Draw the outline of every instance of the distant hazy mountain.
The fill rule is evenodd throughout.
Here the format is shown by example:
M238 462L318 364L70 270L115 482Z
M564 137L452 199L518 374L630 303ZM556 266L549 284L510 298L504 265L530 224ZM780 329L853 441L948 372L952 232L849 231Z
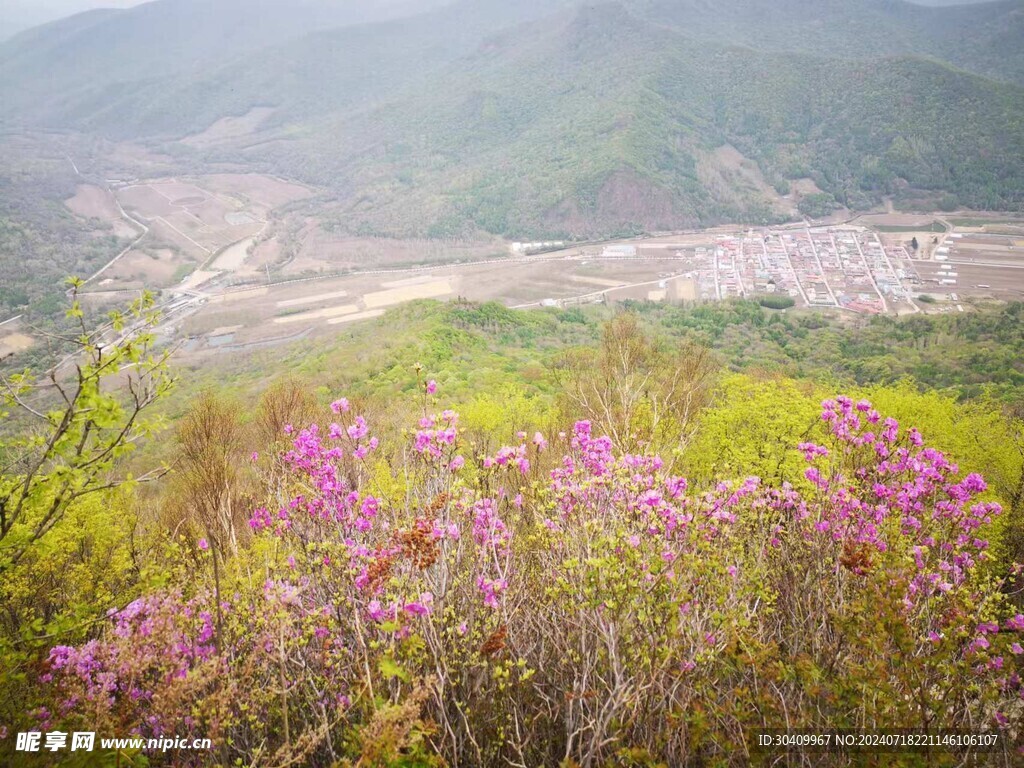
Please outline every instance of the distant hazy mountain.
M141 4L148 0L0 0L0 41L27 29L89 10L116 8L125 8ZM991 0L911 0L916 4L930 6L964 5L991 2Z
M117 12L97 10L67 18L23 33L0 48L0 70L30 82L35 76L52 83L62 90L130 81L183 72L198 72L244 53L290 41L310 32L396 18L443 5L448 0L160 0Z
M140 4L146 0L0 0L0 40L4 40L26 29L96 8L125 8Z
M595 4L569 0L395 0L389 3L347 0L162 0L130 10L85 14L25 33L0 48L0 125L65 128L154 143L194 169L219 161L281 173L333 188L350 206L348 226L385 233L449 234L474 226L501 233L597 234L735 219L768 220L780 215L771 186L786 192L792 179L810 178L840 205L861 206L893 193L954 194L966 205L1008 208L1024 204L1024 0L1008 0L969 7L927 8L895 0L638 0ZM209 142L203 132L224 117L244 115L263 107L250 129Z
M125 11L79 15L32 31L0 48L0 72L28 92L36 79L54 93L187 72L199 75L242 54L281 45L310 33L319 34L364 23L399 19L450 6L442 16L451 27L446 33L461 39L586 3L582 0L522 0L512 3L489 0L283 0L160 0ZM854 57L914 54L932 56L978 73L1020 82L1024 80L1024 20L1021 0L1003 0L979 6L929 9L896 0L624 0L623 5L637 16L675 27L690 37L769 50L806 52ZM467 17L473 19L471 31L464 29Z

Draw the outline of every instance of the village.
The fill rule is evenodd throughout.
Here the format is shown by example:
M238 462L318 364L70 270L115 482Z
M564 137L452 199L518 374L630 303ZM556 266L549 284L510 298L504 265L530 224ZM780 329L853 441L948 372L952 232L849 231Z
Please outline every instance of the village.
M753 297L777 294L789 296L796 303L816 307L830 307L871 314L908 309L916 311L911 292L922 282L904 245L885 245L877 233L830 229L790 232L771 232L724 239L712 248L697 248L695 257L703 263L699 273L699 297L704 300Z
M143 288L156 289L163 318L159 334L167 343L182 343L185 354L207 354L275 346L312 335L337 332L345 325L382 316L390 307L420 299L495 301L515 309L556 308L637 301L688 304L746 298L775 310L814 309L864 315L966 312L974 301L1024 299L1024 229L1015 222L960 227L932 216L876 215L838 224L799 223L754 229L729 226L601 242L504 242L497 238L473 244L383 240L330 235L315 221L290 212L289 205L310 195L307 189L267 177L223 175L125 184L106 190L83 185L68 207L80 215L103 218L125 229L127 248L87 280L80 299L97 311L137 297ZM0 350L6 354L26 350L35 343L16 316L0 326Z

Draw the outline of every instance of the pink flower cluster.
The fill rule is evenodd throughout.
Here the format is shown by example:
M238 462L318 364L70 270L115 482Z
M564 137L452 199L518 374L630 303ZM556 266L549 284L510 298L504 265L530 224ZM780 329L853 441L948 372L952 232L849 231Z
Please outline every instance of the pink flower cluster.
M873 573L889 580L926 654L958 642L955 652L1016 697L1022 681L1006 670L1024 647L1004 634L1024 632L1024 615L977 611L963 617L944 609L956 594L976 588L978 567L989 555L984 530L1002 510L985 499L986 483L976 474L963 475L943 453L925 446L921 434L882 417L869 403L841 397L823 402L820 438L796 446L808 464L805 474L773 488L754 477L695 490L656 456L617 453L609 437L595 437L590 422L582 421L559 443L568 446L544 482L521 488L521 476L549 465L548 443L539 432L480 460L479 472L464 472L457 413L425 416L411 435L410 483L392 498L371 483L364 458L380 445L344 398L331 405L345 423L291 430L291 444L281 457L281 477L267 495L276 500L254 510L249 523L253 531L273 542L281 560L251 596L247 615L225 603L219 607L250 628L246 643L280 654L270 621L285 622L305 663L333 670L355 648L366 648L364 631L392 646L420 630L445 638L490 634L531 610L524 573L543 573L593 608L592 622L603 630L623 601L614 592L618 578L663 601L679 654L675 666L689 675L725 647L735 629L728 617L756 623L767 608L756 573L786 558L788 547L811 553L826 570L828 589L854 589ZM139 600L112 616L107 636L78 647L54 647L45 681L62 687L61 715L85 700L107 707L127 706L145 731L155 734L168 723L146 721L160 690L220 662L210 596L201 601L170 592ZM578 570L591 562L623 564L605 583L605 570L581 587ZM323 672L330 702L347 701L352 689ZM555 604L556 621L569 621L583 606ZM222 653L243 654L247 646L240 642ZM525 552L533 536L543 544Z
M346 531L366 531L371 527L378 508L378 500L370 495L364 495L353 489L341 466L347 448L353 461L360 462L379 446L378 438L369 436L368 426L363 416L357 416L347 428L335 422L329 426L327 440L323 438L317 425L302 429L292 441L292 448L282 455L283 463L292 475L300 479L305 487L305 492L297 494L273 514L265 507L256 508L248 524L255 531L273 530L280 535L292 529L296 522L305 519L339 524ZM344 413L350 408L343 398L332 405L333 410Z
M528 474L530 467L530 463L527 457L527 446L524 444L514 447L510 446L502 447L494 457L484 457L482 461L482 465L484 469L490 469L496 467L516 467L523 474Z
M124 701L144 713L149 710L155 696L177 681L183 681L201 666L218 664L213 615L202 608L203 600L184 600L178 592L153 595L134 601L123 609L110 614L110 639L92 640L79 647L57 646L51 649L48 659L49 670L41 677L42 682L56 685L66 696L60 700L59 714L66 715L82 709L112 710ZM140 718L138 732L156 736L163 732L165 724L152 713ZM229 610L230 606L226 604L221 609Z
M814 517L814 530L837 541L869 546L882 553L897 544L911 554L917 572L905 595L908 608L925 596L949 591L962 584L990 543L978 533L1001 512L1000 504L975 500L987 488L983 479L974 473L960 479L958 467L941 452L924 446L919 432L910 429L902 440L898 422L890 418L884 420L865 400L855 404L847 397L824 401L822 417L844 459L823 467L816 462L830 455L828 449L807 443L800 447L811 464L805 476L821 493L809 504L800 505L799 515Z
M415 434L414 449L417 453L431 460L438 459L450 454L456 443L457 434L458 414L450 410L446 410L439 416L426 416L421 419L418 430ZM455 461L456 459L449 458L449 461Z

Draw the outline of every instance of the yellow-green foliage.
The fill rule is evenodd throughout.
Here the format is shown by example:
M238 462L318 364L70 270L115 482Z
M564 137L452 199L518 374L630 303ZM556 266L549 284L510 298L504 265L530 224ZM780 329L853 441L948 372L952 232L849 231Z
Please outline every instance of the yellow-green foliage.
M0 602L6 606L5 619L16 613L22 621L31 616L28 624L54 632L64 632L108 609L119 606L133 580L137 553L130 545L136 526L136 504L133 491L121 489L81 499L68 510L63 523L48 536L34 544L20 567L7 573L0 583Z
M807 382L781 378L757 379L745 374L731 374L721 379L713 404L700 416L696 440L684 453L682 471L694 480L702 483L753 476L768 480L797 478L805 463L795 447L806 433L819 421L821 400L826 396L819 387Z
M84 497L69 508L62 522L47 536L34 543L16 568L6 571L0 582L0 720L14 725L25 713L26 703L33 701L38 687L29 676L39 655L55 643L76 643L89 636L99 619L133 599L139 588L138 558L147 556L134 540L137 523L137 506L132 490L123 489Z
M728 374L720 380L713 404L701 416L697 438L685 453L683 469L692 479L703 482L754 475L766 479L798 480L805 465L795 447L819 422L821 401L836 394L833 389L812 382L781 377L757 377L747 374ZM1002 412L997 402L985 399L961 403L952 396L933 391L921 392L910 380L894 385L845 388L849 397L869 399L880 411L918 428L929 443L957 458L963 470L982 473L992 485L992 497L1008 506L1014 483L1019 482L1024 458L1015 442L1017 425Z
M546 399L530 393L523 386L507 385L497 391L480 393L459 408L462 422L482 451L492 441L511 441L518 431L543 428L551 421L552 414L551 403Z
M913 383L841 387L843 392L922 432L925 442L990 481L980 500L1001 502L1011 513L977 532L991 543L970 580L909 624L897 592L906 589L915 557L929 558L894 511L881 527L888 550L826 534L785 502L790 482L808 509L832 525L839 503L814 483L799 443L828 441L821 402L838 394L834 383L773 373L719 373L714 362L686 367L686 344L646 343L632 320L610 324L636 365L608 366L584 325L550 313L520 314L497 307L416 305L396 314L401 323L386 349L365 347L376 326L358 330L331 349L292 352L309 367L306 377L275 382L246 371L241 393L234 378L174 403L175 428L129 459L141 472L159 455L175 472L152 486L99 490L68 503L64 516L0 578L0 725L37 726L39 706L60 707L39 685L50 647L72 645L76 654L94 637L106 663L157 694L151 699L88 699L89 717L111 730L149 711L166 723L201 723L229 757L243 755L245 764L300 762L316 751L318 765L424 765L454 754L469 764L547 764L554 753L597 766L587 755L618 755L607 765L652 764L668 755L698 763L743 749L746 727L788 721L818 725L827 714L854 725L949 712L940 685L976 702L957 716L991 718L999 686L971 691L979 650L965 651L981 621L1005 625L1012 611L1000 580L1020 553L1021 427L989 396L962 402L951 392L923 392ZM84 469L74 466L49 475L30 501L40 511L69 475L77 483ZM340 472L307 472L279 453L301 445ZM668 390L648 384L651 372L699 375L700 388ZM932 641L923 635L935 617L955 617L957 630ZM339 508L363 508L367 529L352 529ZM602 367L564 366L566 345ZM381 443L350 436L363 414ZM1009 635L998 640L1007 671L1017 666ZM455 419L438 412L450 404L459 411L457 436L439 437ZM132 611L144 609L158 631L142 631ZM692 412L675 408L679 391L694 392ZM127 454L96 482L123 475ZM203 652L182 655L182 632ZM242 406L250 389L266 393L252 408ZM571 420L594 417L594 424L571 432ZM338 444L344 451L325 460L324 446ZM124 414L105 403L112 425ZM619 428L623 442L598 437ZM17 475L7 475L0 489L16 487ZM298 435L313 420L321 430ZM871 447L859 460L873 466Z

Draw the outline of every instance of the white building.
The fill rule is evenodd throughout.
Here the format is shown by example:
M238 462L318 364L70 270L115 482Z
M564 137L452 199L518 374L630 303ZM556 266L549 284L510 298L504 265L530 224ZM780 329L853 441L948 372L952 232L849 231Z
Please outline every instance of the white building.
M636 246L630 245L609 245L604 248L603 255L606 258L611 258L634 257L637 255L637 250Z

